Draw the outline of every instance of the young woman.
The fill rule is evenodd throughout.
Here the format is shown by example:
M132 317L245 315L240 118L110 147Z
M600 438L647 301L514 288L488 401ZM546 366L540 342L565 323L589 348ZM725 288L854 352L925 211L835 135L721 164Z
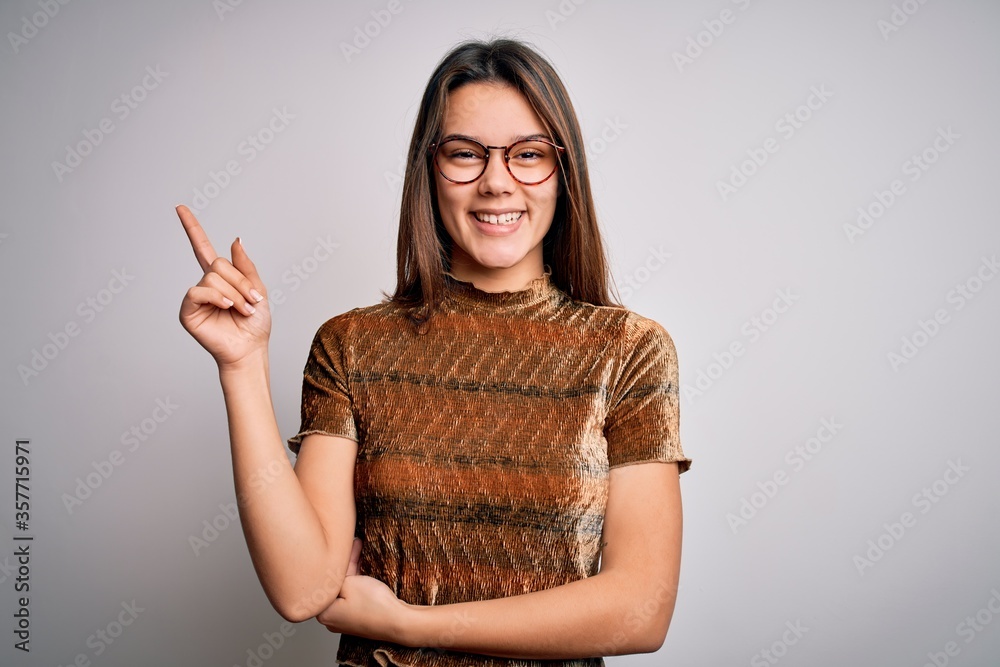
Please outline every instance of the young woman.
M601 656L655 651L662 645L673 612L679 573L682 521L678 475L690 467L679 441L678 367L673 341L662 325L609 301L607 267L590 191L581 132L568 96L552 66L528 46L512 40L461 43L440 62L425 90L409 150L400 219L396 291L380 303L336 315L317 329L304 370L301 429L287 441L297 458L293 469L286 456L269 395L267 343L271 324L266 289L238 238L231 248L232 262L216 255L205 233L186 206L177 209L205 275L183 298L181 324L216 358L228 413L235 481L244 533L260 581L275 610L292 622L315 617L342 638L336 660L349 665L523 665L546 658L567 665L603 665Z

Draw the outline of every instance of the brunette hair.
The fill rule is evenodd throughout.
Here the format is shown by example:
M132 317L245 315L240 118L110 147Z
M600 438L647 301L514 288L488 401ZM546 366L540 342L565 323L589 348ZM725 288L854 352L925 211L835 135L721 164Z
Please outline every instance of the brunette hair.
M566 148L558 170L561 188L552 224L543 241L543 261L553 269L549 280L573 299L601 306L624 307L608 297L609 270L597 221L588 174L584 143L575 112L566 90L552 65L532 48L516 40L504 38L486 41L472 40L461 43L444 56L430 78L421 101L409 148L403 184L397 247L397 285L394 295L383 294L387 299L408 308L408 316L420 332L425 332L430 318L438 306L445 288L444 273L449 270L452 241L443 225L438 209L430 145L438 140L442 130L448 93L468 83L493 83L509 85L523 94L556 143Z

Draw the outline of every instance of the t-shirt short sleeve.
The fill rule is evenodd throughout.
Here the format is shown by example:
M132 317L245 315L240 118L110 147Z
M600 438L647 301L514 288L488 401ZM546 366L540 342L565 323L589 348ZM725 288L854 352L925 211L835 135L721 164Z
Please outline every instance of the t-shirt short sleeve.
M651 319L631 314L625 324L621 353L623 360L616 384L609 393L609 402L604 429L607 447L609 467L652 461L677 462L680 474L689 469L692 460L685 456L680 443L679 422L679 377L676 351L672 338L663 326Z
M346 345L345 339L347 320L344 316L337 316L322 324L313 339L303 374L300 430L287 441L290 450L297 455L304 436L315 433L345 437L357 441L358 437L347 374L345 349Z

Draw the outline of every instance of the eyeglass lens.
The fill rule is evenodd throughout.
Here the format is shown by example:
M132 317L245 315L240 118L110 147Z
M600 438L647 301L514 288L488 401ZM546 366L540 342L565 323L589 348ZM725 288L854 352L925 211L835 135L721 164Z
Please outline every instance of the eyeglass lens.
M470 182L477 179L485 170L487 162L487 150L476 142L463 139L451 139L442 143L438 148L436 157L438 166L444 176L450 180L460 182ZM534 184L543 181L553 173L557 165L557 150L553 145L540 141L528 140L515 143L508 147L509 160L507 164L510 173L518 180L526 184ZM493 148L498 158L502 159L500 152Z

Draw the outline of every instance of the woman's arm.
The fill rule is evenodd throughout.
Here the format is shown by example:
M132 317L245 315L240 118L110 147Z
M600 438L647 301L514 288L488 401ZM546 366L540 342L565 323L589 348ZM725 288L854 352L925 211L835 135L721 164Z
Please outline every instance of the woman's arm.
M505 598L432 606L409 605L396 600L387 588L380 591L378 582L366 577L347 577L340 598L317 618L332 630L391 641L413 647L432 647L504 657L539 659L561 659L652 652L662 647L675 605L681 552L682 512L677 463L649 462L621 466L610 470L609 498L605 516L601 568L597 575L545 590Z
M228 415L235 484L242 526L257 574L272 605L285 619L297 621L312 617L337 597L351 554L354 525L353 472L357 446L352 440L318 434L304 439L295 471L287 459L277 425L270 396L268 350L271 321L267 290L238 237L232 245L232 262L217 255L203 228L185 205L176 209L204 276L186 293L179 314L180 323L211 354L217 363Z
M257 575L272 605L285 620L297 622L313 617L329 605L338 595L347 570L355 528L355 504L353 494L353 474L358 443L347 438L317 434L304 436L294 470L287 457L274 414L267 379L267 359L262 358L237 369L219 369L228 414L235 485L243 530Z

